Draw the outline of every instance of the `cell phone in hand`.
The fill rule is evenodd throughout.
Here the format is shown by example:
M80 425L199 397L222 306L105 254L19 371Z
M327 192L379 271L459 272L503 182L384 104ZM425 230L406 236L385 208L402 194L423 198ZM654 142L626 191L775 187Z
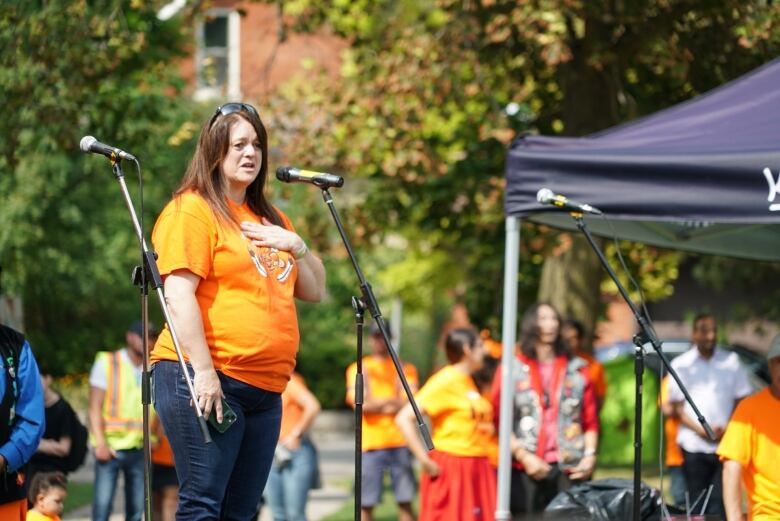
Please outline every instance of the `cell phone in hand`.
M217 422L216 411L216 407L213 407L209 416L208 421L218 433L223 433L236 422L237 416L233 410L230 407L224 398L220 399L222 404L223 420L221 423Z

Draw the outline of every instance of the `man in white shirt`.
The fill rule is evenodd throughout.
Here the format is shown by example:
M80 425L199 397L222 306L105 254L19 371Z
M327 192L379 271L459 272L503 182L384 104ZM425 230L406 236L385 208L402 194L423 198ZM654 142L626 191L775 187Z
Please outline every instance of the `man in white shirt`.
M717 328L714 316L703 313L694 319L692 339L693 347L687 352L674 359L671 364L716 435L716 440L710 440L675 382L671 382L669 399L680 422L677 441L683 452L683 471L692 503L702 494L708 496L707 490L712 487L707 503L706 513L725 517L722 498L722 465L716 453L718 443L739 400L751 394L753 389L737 355L716 347ZM701 499L695 510L697 514L706 499Z

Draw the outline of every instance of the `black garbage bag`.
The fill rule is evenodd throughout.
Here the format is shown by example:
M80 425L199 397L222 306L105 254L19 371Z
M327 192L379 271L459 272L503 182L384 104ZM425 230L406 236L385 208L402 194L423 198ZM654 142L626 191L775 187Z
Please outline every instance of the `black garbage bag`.
M625 479L611 479L592 481L573 486L569 491L560 492L547 507L544 512L544 520L579 521L632 521L633 515L633 481ZM642 521L658 521L662 520L661 511L661 499L659 491L642 483L640 491L640 515ZM670 514L681 513L675 507L667 506Z

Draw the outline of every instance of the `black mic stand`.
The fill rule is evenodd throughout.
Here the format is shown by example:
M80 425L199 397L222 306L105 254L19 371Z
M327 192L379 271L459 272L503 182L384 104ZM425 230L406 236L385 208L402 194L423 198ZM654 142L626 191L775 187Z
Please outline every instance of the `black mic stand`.
M151 490L151 456L149 410L151 391L151 382L148 359L149 350L148 341L148 287L150 280L157 294L160 305L171 334L179 362L182 368L191 398L198 419L205 443L211 443L211 439L207 424L196 398L193 385L188 371L168 307L164 297L162 280L157 267L155 253L149 250L125 181L119 157L111 157L113 173L118 182L132 221L141 248L142 266L136 266L133 272L133 283L140 287L143 337L142 341L143 349L142 376L143 431L144 471L144 519L152 521Z
M663 353L662 346L651 325L634 303L593 238L583 219L583 213L574 212L570 213L577 226L584 234L589 244L598 257L602 265L616 285L621 295L630 308L640 328L639 332L634 336L635 352L634 360L635 376L635 411L634 434L633 502L633 521L641 521L640 505L642 454L642 433L641 426L643 390L642 379L644 368L644 345L650 343L658 355L668 373L672 376L684 395L685 399L691 406L699 422L705 430L708 436L714 441L716 438L710 426L693 401L687 390Z
M354 509L354 517L357 521L361 517L362 499L362 424L364 389L363 366L363 330L365 306L360 298L352 296L352 306L355 311L356 331L356 372L354 388L355 422L355 429L356 433L355 440L354 474L355 476Z
M356 377L355 397L356 425L356 450L362 449L362 401L363 397L362 358L362 318L364 309L368 309L381 333L395 367L398 376L414 412L422 439L426 447L429 451L434 448L430 435L412 393L397 354L393 347L387 328L377 301L370 285L366 280L363 274L345 231L327 186L322 186L322 192L323 198L329 209L349 257L352 263L360 284L362 298L353 297L353 307L355 307L358 333L358 358L357 362L359 371ZM357 463L362 462L361 453L356 453L355 458L356 487L355 496L355 521L360 521L360 500L363 494L357 483L361 483L362 468ZM357 407L359 396L361 406ZM356 301L362 303L357 306Z

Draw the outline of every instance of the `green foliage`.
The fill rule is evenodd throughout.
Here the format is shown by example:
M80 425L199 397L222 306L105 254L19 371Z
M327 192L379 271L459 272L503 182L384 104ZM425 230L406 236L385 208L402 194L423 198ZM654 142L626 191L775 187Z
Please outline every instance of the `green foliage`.
M674 283L679 275L678 267L685 255L677 251L670 251L638 243L627 241L619 241L620 252L628 270L623 269L618 258L617 249L614 242L609 242L604 246L605 254L611 265L616 267L620 266L616 271L621 282L628 291L633 301L638 302L642 301L653 302L661 300L672 295L674 291ZM602 291L607 294L618 295L618 288L611 279L602 281ZM641 296L629 279L628 273L632 275L642 290Z
M143 162L145 176L156 179L155 187L146 191L146 225L152 222L181 172L190 149L160 146L190 114L177 95L183 84L169 64L181 54L185 34L176 22L160 22L156 17L157 2L125 1L93 2L57 0L6 4L0 12L0 101L5 109L0 125L0 259L4 269L3 291L23 296L26 326L36 353L59 374L85 371L96 350L117 346L128 323L139 315L138 292L130 285L130 271L139 259L138 246L126 207L107 160L78 151L80 136L90 134L133 151ZM124 164L133 199L138 203L133 166Z
M517 133L527 130L581 136L660 109L710 89L757 66L780 50L780 33L771 30L780 20L780 7L764 0L691 1L646 0L634 3L581 0L546 0L541 2L429 0L420 2L390 0L322 3L311 0L297 0L283 4L289 28L308 31L325 25L350 41L337 87L324 91L309 78L284 90L275 111L284 114L290 139L285 139L285 153L294 153L297 161L348 173L356 187L347 217L361 238L375 246L383 242L402 244L403 255L387 266L381 278L416 306L433 305L427 296L445 289L466 303L476 324L496 330L501 307L503 223L502 205L505 146ZM646 292L654 299L670 294L679 257L636 246L628 256L649 255L633 263ZM554 251L537 245L523 250L521 258L521 302L531 302L543 259ZM523 242L552 239L549 231L523 226Z

